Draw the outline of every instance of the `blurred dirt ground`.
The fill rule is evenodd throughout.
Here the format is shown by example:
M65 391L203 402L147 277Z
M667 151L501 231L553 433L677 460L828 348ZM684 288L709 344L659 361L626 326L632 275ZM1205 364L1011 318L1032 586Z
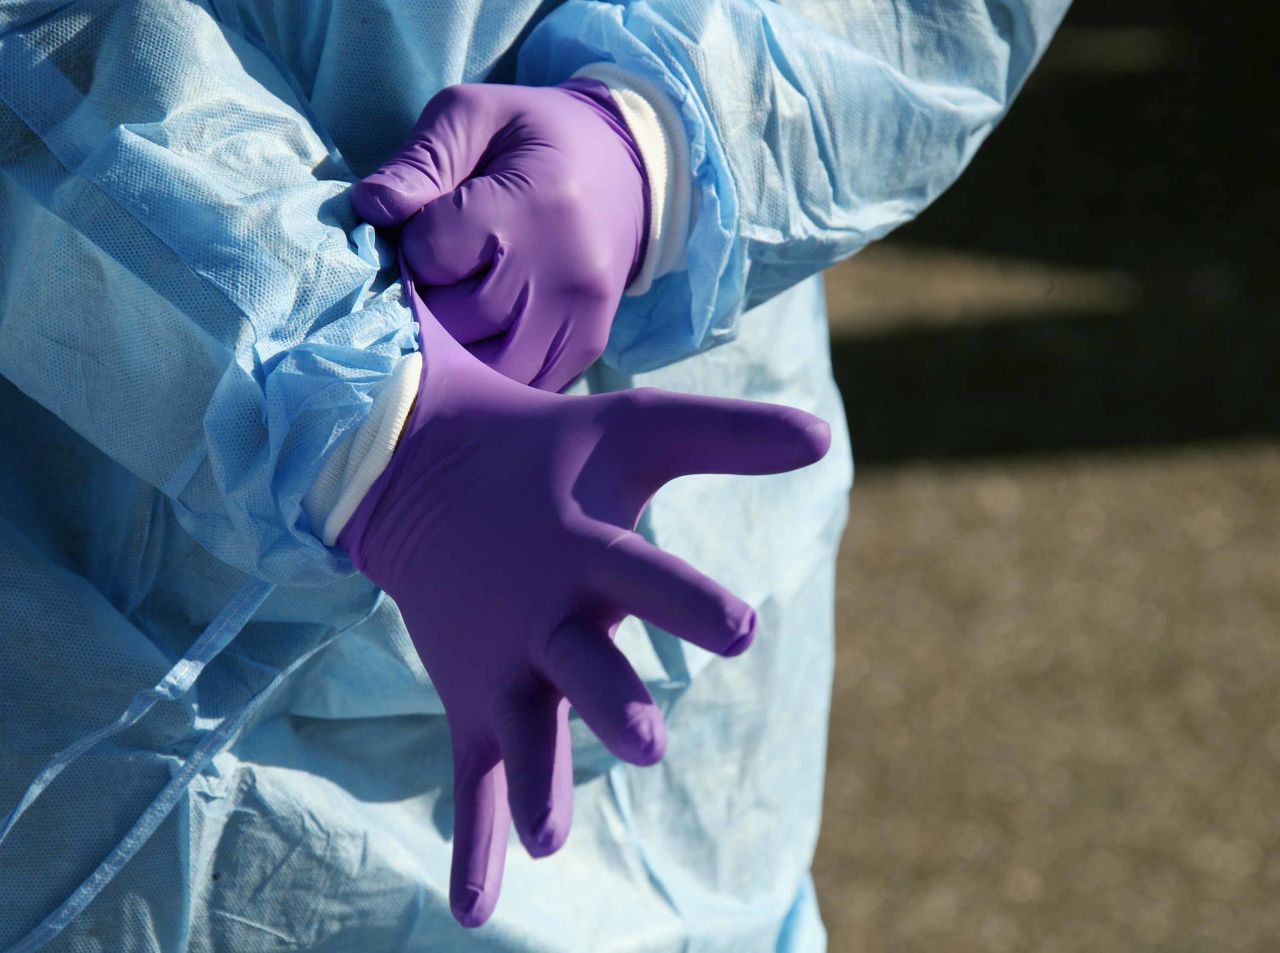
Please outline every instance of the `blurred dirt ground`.
M833 953L896 951L1268 951L1280 949L1280 289L1275 274L1280 241L1280 79L1276 7L1237 0L1206 14L1202 5L1079 2L1031 85L960 183L916 224L829 273L834 355L859 467L840 569L838 655L824 826L814 872Z
M838 612L841 623L824 832L816 873L834 951L1276 950L1280 942L1280 448L1261 446L1015 465L916 465L861 480L844 551Z

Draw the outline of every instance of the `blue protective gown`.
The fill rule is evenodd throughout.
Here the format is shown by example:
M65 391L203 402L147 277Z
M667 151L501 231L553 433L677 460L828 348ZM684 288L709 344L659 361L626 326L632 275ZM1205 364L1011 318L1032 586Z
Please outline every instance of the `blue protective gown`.
M819 271L913 216L954 179L1004 111L1060 19L1067 0L864 0L854 3L670 0L462 3L451 0L6 1L0 12L0 950L312 950L819 951L825 942L808 870L818 831L832 650L834 560L852 468L830 372ZM451 805L448 732L394 607L313 534L299 503L329 452L358 426L394 364L417 343L369 228L355 223L346 195L350 183L389 155L434 92L459 81L557 82L596 61L613 61L657 84L679 107L692 149L695 209L686 266L621 308L606 357L581 386L599 390L643 385L791 403L835 423L834 451L817 467L768 479L712 476L682 480L657 496L641 528L758 606L761 638L746 657L723 662L630 620L620 639L669 714L670 755L654 769L623 767L579 731L573 835L560 855L534 864L515 846L495 919L469 934L453 924L447 902Z

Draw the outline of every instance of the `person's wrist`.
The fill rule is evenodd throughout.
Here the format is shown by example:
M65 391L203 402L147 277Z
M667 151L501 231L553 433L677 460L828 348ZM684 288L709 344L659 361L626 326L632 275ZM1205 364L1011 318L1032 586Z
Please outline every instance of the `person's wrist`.
M412 352L402 358L378 394L365 420L328 458L316 480L303 499L303 508L316 534L326 546L336 546L339 535L365 494L386 468L399 445L416 403L423 364L421 352Z
M652 208L652 192L643 155L618 101L610 88L602 81L587 76L576 76L560 84L558 88L573 93L592 108L627 152L634 170L634 181L636 207L642 210L640 220L635 223L637 230L633 238L629 237L625 241L634 241L635 246L623 287L629 287L641 271L650 248Z
M606 86L638 152L643 170L647 204L645 251L641 257L642 265L629 279L626 294L633 297L647 292L655 280L685 267L685 251L691 218L693 186L687 133L676 105L653 83L612 63L595 63L578 70L573 78L594 80Z

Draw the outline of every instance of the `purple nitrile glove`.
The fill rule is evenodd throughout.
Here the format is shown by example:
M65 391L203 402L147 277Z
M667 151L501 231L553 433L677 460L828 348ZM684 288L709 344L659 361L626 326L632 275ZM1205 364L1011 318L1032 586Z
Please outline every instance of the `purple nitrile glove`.
M444 89L429 102L405 144L390 161L355 186L351 202L358 215L378 227L404 226L400 239L403 257L428 309L447 330L487 364L514 380L554 392L566 387L602 353L622 293L641 265L647 238L647 184L640 154L605 85L581 78L555 87L460 85Z
M359 569L394 598L448 716L454 761L454 853L449 895L454 916L467 927L485 922L497 903L510 821L531 854L541 857L558 849L568 834L573 783L566 699L613 754L633 764L652 764L665 752L665 728L659 709L611 637L618 623L630 613L722 656L745 651L754 635L755 614L747 604L701 573L632 532L642 510L659 487L675 477L695 473L767 474L799 468L822 458L829 446L829 426L809 413L777 405L674 394L651 389L572 397L533 389L505 378L470 355L434 319L407 278L404 287L419 324L424 364L416 403L392 459L337 538Z

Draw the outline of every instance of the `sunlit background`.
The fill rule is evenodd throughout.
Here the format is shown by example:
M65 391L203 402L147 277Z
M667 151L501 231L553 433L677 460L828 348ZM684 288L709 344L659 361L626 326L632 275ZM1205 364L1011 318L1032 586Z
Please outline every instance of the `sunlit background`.
M957 186L918 222L829 274L834 356L859 468L840 572L838 660L825 817L815 873L833 953L1011 951L1272 951L1280 949L1280 65L1280 15L1275 4L1080 0L1021 99Z

